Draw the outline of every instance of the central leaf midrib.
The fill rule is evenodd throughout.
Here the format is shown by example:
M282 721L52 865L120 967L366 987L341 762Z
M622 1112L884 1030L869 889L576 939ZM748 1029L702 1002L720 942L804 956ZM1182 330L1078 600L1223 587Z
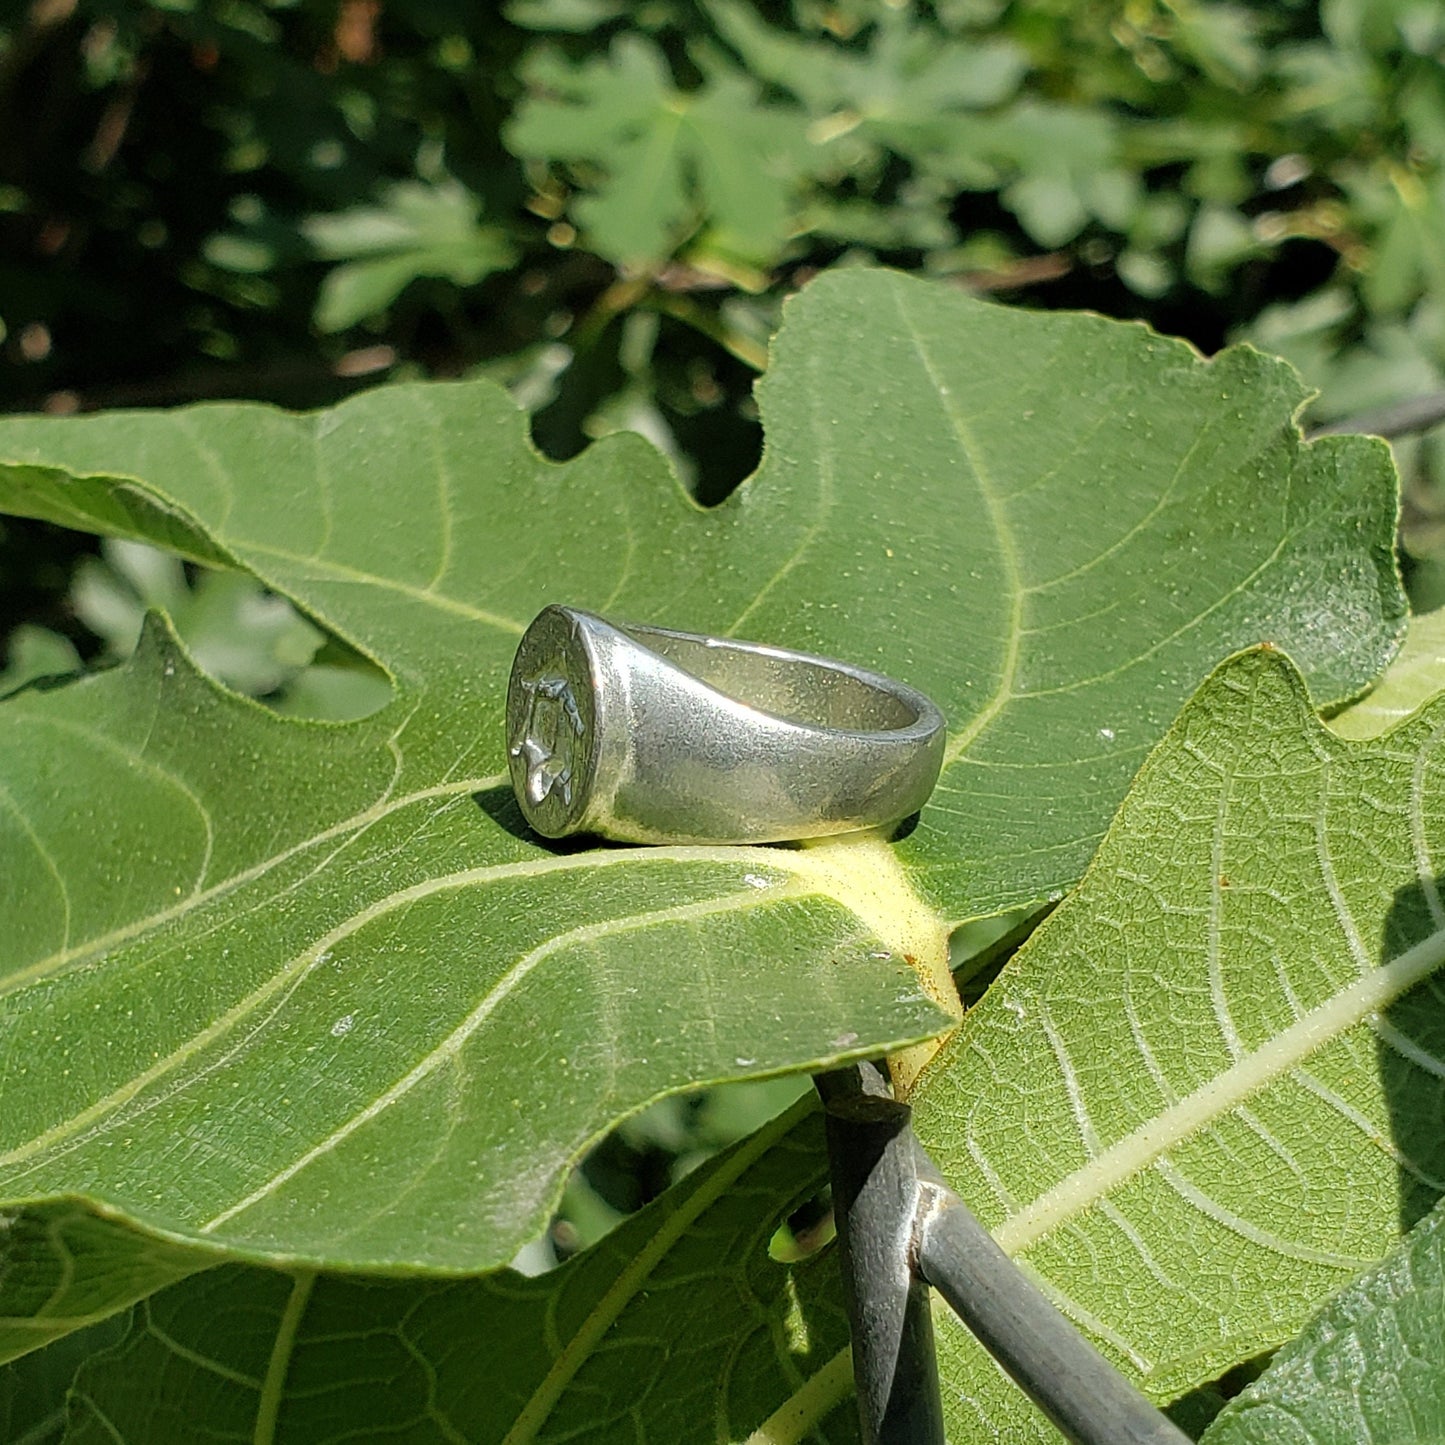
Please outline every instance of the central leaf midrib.
M1431 934L1387 964L1381 965L1305 1014L1265 1044L1241 1056L1227 1068L1108 1147L994 1229L994 1238L1007 1253L1017 1254L1080 1213L1165 1155L1169 1149L1195 1134L1289 1072L1314 1053L1399 998L1445 963L1445 929Z
M942 766L949 767L992 722L1012 698L1024 631L1023 613L1025 592L1019 551L1003 501L999 496L969 420L963 415L935 363L927 343L903 304L901 287L893 289L896 310L907 331L972 474L996 540L999 558L1009 595L1009 613L998 679L993 693L965 727L949 738Z
M221 1038L306 972L318 957L361 928L392 911L449 890L501 880L578 869L607 868L663 861L681 863L728 863L747 868L772 867L794 876L797 896L815 892L848 908L848 902L828 886L829 880L810 855L772 848L725 846L683 846L637 850L593 850L575 855L548 855L512 863L488 865L427 880L387 896L347 918L294 957L263 984L182 1045L87 1108L0 1155L0 1168L22 1164L69 1139L65 1153L85 1142L72 1136L109 1116L151 1084L166 1076ZM738 898L754 906L763 906L782 895L782 889L748 887Z

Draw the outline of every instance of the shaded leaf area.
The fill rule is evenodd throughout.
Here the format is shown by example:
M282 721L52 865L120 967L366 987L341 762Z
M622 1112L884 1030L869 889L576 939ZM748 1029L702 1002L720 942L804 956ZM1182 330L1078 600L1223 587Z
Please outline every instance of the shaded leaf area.
M26 1206L0 1215L0 1361L42 1351L54 1359L71 1359L70 1332L88 1333L131 1302L215 1265L222 1257L215 1251L189 1247L97 1217L83 1202L64 1200ZM28 1365L23 1372L0 1370L0 1402L39 1389L37 1376ZM16 1386L17 1378L33 1382Z
M621 617L800 646L882 668L930 692L951 720L952 746L939 793L900 853L932 903L952 922L1035 901L1077 879L1143 755L1219 655L1265 639L1289 649L1321 704L1359 692L1389 659L1404 611L1392 554L1396 488L1386 448L1362 437L1302 444L1290 417L1305 395L1292 370L1245 348L1203 363L1187 346L1096 317L1013 312L889 272L825 276L791 303L760 393L768 444L760 472L721 507L702 513L679 490L659 456L634 437L609 438L561 469L539 460L506 398L487 386L390 387L313 417L226 406L76 420L16 420L0 428L0 454L32 465L0 475L0 506L66 523L158 539L204 560L233 558L391 668L408 695L433 699L399 736L408 774L431 778L488 739L486 770L500 769L494 725L516 634L541 604L558 599Z
M1263 1376L1229 1404L1203 1439L1210 1445L1378 1445L1445 1441L1445 1210L1437 1206L1382 1263L1346 1288L1313 1320L1300 1337L1286 1345Z
M1445 1188L1445 990L1436 972L1445 956L1445 908L1437 879L1445 846L1445 709L1437 702L1374 742L1344 742L1316 720L1298 673L1277 651L1256 649L1226 664L1203 687L1144 767L1079 890L1021 948L923 1077L914 1096L920 1135L959 1192L1071 1317L1157 1398L1170 1399L1291 1337L1328 1296L1384 1254ZM939 1329L954 1425L962 1439L983 1420L1010 1439L1030 1438L1026 1410L951 1321Z
M77 1370L90 1356L111 1346L124 1336L130 1321L124 1312L88 1328L78 1330L46 1348L37 1350L0 1368L0 1437L10 1445L60 1445L65 1435L68 1410L67 1395Z
M826 1175L820 1115L809 1100L704 1167L596 1246L549 1275L529 1279L507 1272L479 1281L360 1280L232 1266L207 1273L137 1305L124 1339L80 1370L66 1442L190 1442L200 1419L218 1436L310 1445L361 1438L434 1442L485 1441L709 1442L745 1438L784 1397L835 1356L848 1334L836 1272L827 1256L784 1267L767 1255L770 1232ZM825 1421L829 1442L857 1439L851 1405ZM156 1383L144 1392L133 1388L136 1378Z

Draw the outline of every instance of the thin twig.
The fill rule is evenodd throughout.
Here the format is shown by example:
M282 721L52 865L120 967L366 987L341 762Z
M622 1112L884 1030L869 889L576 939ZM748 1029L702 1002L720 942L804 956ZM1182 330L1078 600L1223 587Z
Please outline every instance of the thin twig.
M1424 432L1445 421L1445 390L1372 409L1312 428L1309 433L1311 438L1325 435L1362 433L1390 439Z
M880 1072L867 1064L817 1077L816 1084L826 1104L826 1127L842 1273L851 1331L854 1378L863 1445L946 1445L928 1286L913 1271L913 1225L920 1197L909 1108L889 1097Z
M1089 1342L1000 1247L945 1182L911 1131L911 1109L891 1099L881 1073L867 1064L815 1078L827 1110L827 1134L842 1267L853 1339L854 1373L864 1445L940 1445L944 1438L926 1284L934 1286L978 1340L1063 1435L1078 1445L1187 1445L1188 1438Z

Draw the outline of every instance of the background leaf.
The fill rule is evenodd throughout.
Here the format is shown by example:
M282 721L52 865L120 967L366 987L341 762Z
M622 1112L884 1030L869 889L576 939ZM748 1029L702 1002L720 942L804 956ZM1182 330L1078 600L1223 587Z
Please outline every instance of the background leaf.
M709 1442L744 1439L785 1395L833 1359L848 1337L837 1276L826 1256L785 1267L768 1255L774 1228L827 1178L820 1113L810 1099L700 1169L597 1246L545 1276L528 1279L507 1271L480 1281L361 1280L235 1267L211 1271L139 1305L124 1340L81 1370L67 1442L189 1442L197 1420L249 1440L268 1421L277 1445L313 1445L392 1433L414 1442L632 1441ZM829 1441L857 1439L851 1403L828 1420ZM156 1392L136 1392L136 1378L165 1382ZM505 1369L488 1370L504 1351Z
M382 310L418 277L440 277L465 287L513 264L517 254L499 227L478 224L480 206L477 199L450 178L439 183L397 182L384 191L377 206L356 207L344 212L314 215L302 223L302 232L320 256L347 263L333 268L324 281L316 309L316 324L324 331L339 331Z
M663 261L700 222L713 226L712 243L725 255L750 262L769 262L786 237L794 195L811 147L799 113L763 103L753 80L712 63L704 86L690 93L675 89L662 50L641 35L621 35L607 53L574 67L557 54L541 51L527 67L526 77L534 95L522 104L506 132L509 146L522 157L591 162L602 171L575 208L594 248L609 258L633 267Z
M1445 1051L1445 992L1435 974L1445 956L1445 914L1438 877L1445 836L1441 798L1445 709L1435 703L1376 742L1344 742L1316 721L1296 672L1276 651L1258 650L1228 663L1200 691L1143 769L1079 890L1036 931L924 1075L914 1096L919 1137L999 1240L1111 1357L1165 1401L1288 1339L1327 1296L1384 1253L1445 1189L1445 1134L1438 1109ZM939 1332L956 1430L966 1439L981 1414L1011 1439L1032 1438L1029 1406L1000 1390L995 1371L957 1324Z
M22 624L9 637L9 658L4 669L0 671L0 696L16 690L39 678L63 676L77 672L82 664L72 643L58 633L30 624Z
M1344 1289L1297 1339L1286 1345L1262 1377L1229 1403L1203 1438L1207 1445L1398 1445L1445 1440L1445 1210L1437 1206L1381 1264Z

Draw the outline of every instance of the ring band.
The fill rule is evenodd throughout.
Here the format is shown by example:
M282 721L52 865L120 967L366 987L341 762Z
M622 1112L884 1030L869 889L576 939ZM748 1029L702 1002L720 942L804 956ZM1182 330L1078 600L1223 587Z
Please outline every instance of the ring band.
M779 648L641 625L612 623L585 611L549 605L533 620L519 644L509 682L506 716L510 773L519 805L533 830L552 839L579 832L636 843L757 843L816 837L895 823L922 808L937 780L945 744L945 718L925 695L882 675L834 660Z

